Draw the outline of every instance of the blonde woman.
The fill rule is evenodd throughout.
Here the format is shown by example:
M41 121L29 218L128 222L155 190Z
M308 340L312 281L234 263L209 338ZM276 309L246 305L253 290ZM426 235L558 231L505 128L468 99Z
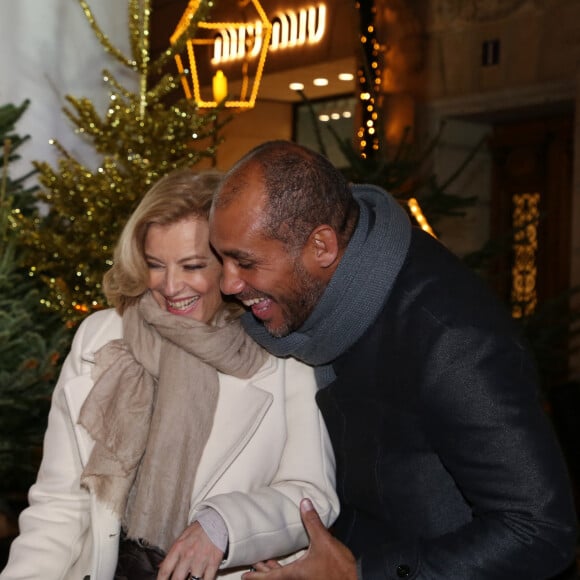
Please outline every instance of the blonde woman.
M208 213L220 175L180 170L161 179L146 194L124 228L103 285L113 308L92 314L80 324L54 393L38 479L29 492L29 507L20 515L20 534L14 541L1 580L48 578L109 580L138 578L183 579L239 578L254 562L295 553L308 544L297 508L302 498L310 498L328 526L338 515L338 503L334 488L334 459L327 434L314 400L315 382L311 368L295 361L273 358L248 337L240 325L235 306L224 303L220 289L221 265L209 245Z

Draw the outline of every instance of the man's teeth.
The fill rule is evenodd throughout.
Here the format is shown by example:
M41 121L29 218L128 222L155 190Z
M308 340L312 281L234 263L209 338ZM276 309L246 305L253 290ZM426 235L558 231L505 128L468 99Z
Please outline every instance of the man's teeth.
M255 299L244 300L242 301L245 306L250 307L263 301L267 299L265 298L253 298Z
M167 300L167 303L170 308L176 310L184 310L190 306L199 299L199 297L190 298L176 301Z

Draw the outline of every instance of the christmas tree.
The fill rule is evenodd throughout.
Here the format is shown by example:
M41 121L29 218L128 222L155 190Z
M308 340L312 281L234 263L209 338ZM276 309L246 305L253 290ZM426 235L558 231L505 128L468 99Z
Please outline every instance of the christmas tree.
M35 162L42 187L37 197L48 206L48 215L22 216L19 225L22 243L26 250L25 262L32 276L39 277L47 286L44 303L71 323L87 313L106 306L101 287L102 276L111 263L112 249L123 225L140 198L154 181L172 169L194 165L203 159L214 157L220 123L215 112L200 114L194 102L173 96L174 91L181 91L180 77L167 72L175 54L182 50L187 37L193 36L198 22L207 15L211 3L203 0L180 39L155 59L151 58L149 47L150 0L128 0L130 56L126 56L113 45L97 23L86 0L78 0L93 31L106 53L127 69L137 82L138 90L132 91L122 85L108 69L103 71L104 81L110 89L110 100L105 115L100 115L90 99L68 96L64 112L79 134L90 142L100 160L99 166L93 170L74 157L58 142L53 142L59 153L58 167L53 167L45 162Z
M0 108L0 139L3 145L0 161L2 180L0 187L0 481L0 491L4 497L10 492L24 492L33 481L37 468L50 398L61 360L59 354L68 346L68 332L55 314L48 311L40 304L40 292L35 280L29 277L26 270L20 266L21 252L14 227L20 216L32 216L35 212L33 189L23 187L28 174L14 180L10 178L9 163L18 159L17 149L27 140L14 133L14 125L29 105L25 101L21 106L5 105Z

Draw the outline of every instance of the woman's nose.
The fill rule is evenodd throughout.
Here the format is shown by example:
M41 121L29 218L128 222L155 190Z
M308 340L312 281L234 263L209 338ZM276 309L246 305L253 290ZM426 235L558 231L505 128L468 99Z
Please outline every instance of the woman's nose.
M164 294L168 296L174 296L178 294L182 289L184 284L182 275L179 271L171 268L168 268L165 274L164 281Z

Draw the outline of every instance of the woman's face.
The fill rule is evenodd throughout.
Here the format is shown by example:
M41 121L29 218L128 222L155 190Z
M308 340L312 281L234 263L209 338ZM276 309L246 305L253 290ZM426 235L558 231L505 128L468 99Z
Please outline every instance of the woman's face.
M145 238L144 252L149 271L148 287L161 308L172 314L188 317L207 324L211 321L223 303L219 285L221 273L221 265L209 246L209 227L206 219L194 217L190 217L169 225L150 225Z

